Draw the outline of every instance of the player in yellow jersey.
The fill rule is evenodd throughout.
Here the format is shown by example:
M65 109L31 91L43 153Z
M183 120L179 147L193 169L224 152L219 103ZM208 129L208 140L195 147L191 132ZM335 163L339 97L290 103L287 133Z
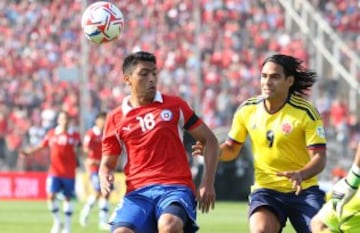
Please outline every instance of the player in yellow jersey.
M358 144L357 151L355 155L354 161L352 166L346 177L342 179L335 184L331 193L331 197L318 213L312 220L311 225L314 233L327 232L352 233L360 233L360 192L358 188L360 184L360 144Z
M308 90L316 81L316 73L306 70L302 65L302 61L293 57L280 54L276 54L266 59L262 65L260 81L261 89L261 95L247 100L239 107L234 116L232 125L226 142L220 145L221 151L220 160L227 161L235 159L238 155L248 135L251 141L254 163L255 181L249 197L249 224L251 233L260 232L278 233L285 225L288 218L296 231L304 233L311 232L310 227L311 218L315 215L324 203L324 192L319 189L317 175L324 169L326 161L326 140L322 120L316 108L309 102L303 98ZM193 147L193 154L198 155L202 153L202 145L197 142Z

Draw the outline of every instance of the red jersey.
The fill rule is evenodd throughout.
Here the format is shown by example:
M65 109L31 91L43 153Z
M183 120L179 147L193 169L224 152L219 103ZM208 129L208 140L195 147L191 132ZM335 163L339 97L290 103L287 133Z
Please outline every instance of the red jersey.
M127 156L124 170L126 177L127 192L152 184L180 184L185 185L195 190L185 148L183 144L183 139L184 129L188 130L198 127L202 122L188 105L187 103L178 97L164 95L157 92L153 103L136 108L129 107L129 97L125 98L122 105L112 111L108 116L106 120L102 145L102 151L104 155L111 155L118 156L122 152Z
M88 149L88 158L101 161L102 146L101 143L102 137L102 133L100 129L98 127L94 126L94 127L90 129L87 131L85 137L84 135L83 147ZM90 172L98 172L100 166L96 165L91 165L90 168Z
M75 178L75 171L77 164L75 149L75 147L80 145L80 133L70 130L66 132L61 132L59 128L50 129L41 143L42 147L49 147L50 151L50 163L49 174L57 177L66 178Z

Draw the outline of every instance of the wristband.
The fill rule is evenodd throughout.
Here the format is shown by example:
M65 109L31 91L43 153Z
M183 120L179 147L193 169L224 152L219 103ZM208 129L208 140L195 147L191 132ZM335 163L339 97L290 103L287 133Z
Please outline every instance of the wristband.
M356 165L354 163L346 178L347 183L352 187L357 188L359 187L360 183L360 168Z
M353 164L351 169L353 172L354 173L358 176L360 176L360 167L355 164Z

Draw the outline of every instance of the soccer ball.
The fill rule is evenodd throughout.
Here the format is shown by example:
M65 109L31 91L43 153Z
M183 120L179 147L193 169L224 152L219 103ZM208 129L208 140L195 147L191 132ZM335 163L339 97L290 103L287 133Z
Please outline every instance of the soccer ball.
M86 38L95 43L99 44L117 39L121 34L123 30L124 24L124 20L122 12L112 3L103 1L99 1L92 4L87 7L82 16L81 23L82 29L84 33Z

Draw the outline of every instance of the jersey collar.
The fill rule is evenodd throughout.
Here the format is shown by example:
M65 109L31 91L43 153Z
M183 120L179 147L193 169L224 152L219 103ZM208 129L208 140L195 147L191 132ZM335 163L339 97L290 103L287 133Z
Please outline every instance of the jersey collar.
M122 111L125 115L134 108L130 106L129 102L130 98L130 96L126 96L123 101L122 106ZM162 94L158 91L157 91L154 98L153 102L156 102L163 103L163 101Z
M96 135L101 135L101 131L99 127L95 126L93 128L93 133Z

